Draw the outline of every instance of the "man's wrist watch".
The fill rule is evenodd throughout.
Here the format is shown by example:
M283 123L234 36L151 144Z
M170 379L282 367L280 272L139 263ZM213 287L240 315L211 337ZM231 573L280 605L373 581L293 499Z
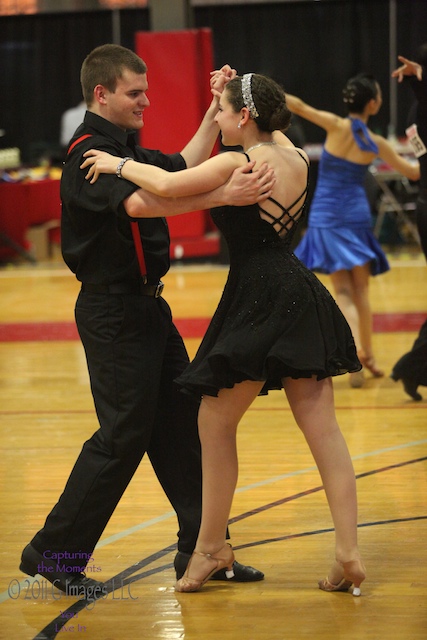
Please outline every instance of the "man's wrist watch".
M121 179L123 178L122 173L122 169L125 163L129 160L133 160L133 158L129 157L125 157L121 159L117 167L116 172L116 176Z

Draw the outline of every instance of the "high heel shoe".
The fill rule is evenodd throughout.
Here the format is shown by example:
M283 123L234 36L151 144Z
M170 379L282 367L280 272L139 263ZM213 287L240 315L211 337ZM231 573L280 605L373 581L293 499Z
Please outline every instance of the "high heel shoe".
M372 356L369 357L359 356L359 359L364 368L368 369L371 373L372 373L373 377L379 378L384 376L384 371L378 368L376 364L375 358Z
M235 558L231 545L227 542L219 551L213 554L194 551L190 559L185 572L182 578L178 580L175 586L175 590L179 592L192 592L199 591L203 585L207 582L212 575L221 569L226 568L226 575L229 579L234 576L233 565ZM209 573L202 580L197 580L189 577L190 568L195 555L203 556L214 563L214 565Z
M363 367L361 370L357 372L353 372L349 373L349 381L350 387L355 388L360 388L363 386L364 382L364 374Z
M340 567L343 572L344 576L338 584L334 584L329 581L328 577L325 579L318 582L319 588L324 591L331 592L337 591L344 592L348 591L350 587L354 584L352 595L356 597L361 595L360 585L366 577L365 568L361 560L353 560L346 562L335 561Z

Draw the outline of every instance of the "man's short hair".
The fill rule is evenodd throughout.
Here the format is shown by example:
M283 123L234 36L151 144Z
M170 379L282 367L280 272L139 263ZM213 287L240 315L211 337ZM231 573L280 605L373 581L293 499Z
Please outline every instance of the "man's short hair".
M122 76L125 69L129 70L139 75L145 74L147 70L146 64L139 56L129 49L116 44L106 44L98 47L91 51L85 59L82 65L80 78L81 82L83 96L88 107L92 104L94 88L98 85L102 85L112 93L116 90L117 82Z

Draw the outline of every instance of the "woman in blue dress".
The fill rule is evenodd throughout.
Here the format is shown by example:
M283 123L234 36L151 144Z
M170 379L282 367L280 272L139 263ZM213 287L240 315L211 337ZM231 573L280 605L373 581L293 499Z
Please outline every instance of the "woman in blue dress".
M226 181L235 169L255 160L257 166L265 162L274 170L276 180L270 197L261 205L215 208L211 215L227 241L230 258L230 271L220 302L194 359L176 382L200 401L198 420L202 450L203 486L202 520L196 547L184 575L177 583L176 591L197 591L220 568L233 569L233 551L224 539L238 473L236 438L238 423L257 395L280 389L284 390L297 424L304 435L319 469L334 524L335 536L335 558L327 578L320 580L319 587L325 591L348 591L353 583L353 595L359 595L365 571L358 547L356 482L351 458L334 411L332 376L359 371L361 367L350 328L333 298L315 275L300 262L292 252L292 238L303 217L308 178L308 159L304 152L296 148L282 132L287 129L291 117L283 90L273 80L257 74L247 74L230 80L221 95L216 119L225 146L242 146L245 153L231 151L222 153L191 169L169 174L152 166L116 157L94 150L86 152L82 170L91 165L86 177L93 182L101 172L115 173L120 165L122 177L160 195L171 197L210 190Z
M320 159L317 183L310 208L307 232L294 252L306 266L313 271L330 275L336 300L352 330L361 364L377 378L385 375L375 362L372 341L372 315L369 297L369 276L383 273L390 268L385 255L373 233L370 207L365 190L364 181L370 164L379 157L397 171L411 180L419 180L419 164L410 162L400 156L385 138L370 131L367 126L370 117L378 113L382 103L381 89L373 77L367 74L360 74L348 81L343 91L343 99L348 111L348 117L342 117L330 112L314 108L295 96L287 94L287 103L290 111L326 130L326 138ZM362 386L364 378L363 370L350 374L350 384L354 387Z

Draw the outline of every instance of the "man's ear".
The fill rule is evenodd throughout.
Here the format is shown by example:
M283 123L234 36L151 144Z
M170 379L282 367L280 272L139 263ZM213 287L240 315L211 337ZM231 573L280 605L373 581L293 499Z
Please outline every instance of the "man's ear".
M104 86L99 84L94 88L94 97L96 101L100 104L106 104L106 97L105 97L107 92Z

